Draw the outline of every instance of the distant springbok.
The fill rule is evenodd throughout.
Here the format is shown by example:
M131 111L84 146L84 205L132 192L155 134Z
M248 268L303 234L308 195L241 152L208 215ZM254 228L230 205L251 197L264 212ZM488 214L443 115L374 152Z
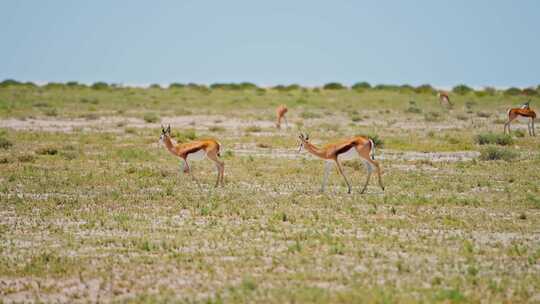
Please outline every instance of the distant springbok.
M171 137L171 128L170 125L165 130L162 125L162 130L159 142L164 145L170 153L181 158L182 160L180 167L182 172L189 174L193 177L188 160L200 160L206 157L215 163L217 170L217 180L215 186L216 187L221 183L222 187L224 184L224 162L219 159L221 146L220 143L213 139L208 139L196 140L191 142L178 144Z
M528 128L528 132L530 136L535 136L535 126L534 121L536 117L535 111L530 108L528 104L522 106L519 108L511 108L507 110L507 121L504 125L504 134L508 129L508 134L510 134L510 126L511 122L518 118L522 117L524 118L528 118L527 126Z
M438 97L441 105L447 107L452 107L453 105L451 101L450 100L448 92L443 91L439 91L438 93Z
M288 111L288 109L285 105L281 105L277 107L276 112L276 126L279 130L281 126L281 120L283 119L285 122L286 128L288 128L288 123L285 115Z
M379 185L384 192L384 187L382 182L381 171L379 163L374 160L374 156L375 146L372 140L366 137L360 136L342 140L335 143L329 144L319 148L309 142L309 136L307 135L300 134L299 139L300 139L299 152L301 151L303 147L312 154L324 160L325 162L324 173L321 188L321 192L324 192L328 176L329 170L334 162L339 172L342 175L348 187L348 193L351 193L351 186L343 171L340 160L354 159L357 155L364 163L368 174L363 188L361 193L364 193L368 185L372 173L374 169L377 171Z

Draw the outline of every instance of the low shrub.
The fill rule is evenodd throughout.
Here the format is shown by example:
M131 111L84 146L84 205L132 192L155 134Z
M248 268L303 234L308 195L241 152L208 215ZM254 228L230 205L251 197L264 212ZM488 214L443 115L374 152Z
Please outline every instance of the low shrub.
M301 113L300 116L305 119L309 119L320 118L321 116L320 114L313 112L307 111L305 111Z
M478 117L485 118L489 118L491 115L491 113L479 111L479 112L476 113Z
M155 123L159 121L160 121L160 117L155 113L146 113L143 118L145 122L150 123Z
M346 87L339 83L335 82L331 82L324 85L323 88L325 90L341 90L346 89Z
M504 91L504 94L508 96L514 96L522 94L522 90L518 88L514 87L511 87Z
M419 108L415 106L411 106L409 107L404 111L407 113L413 113L418 114L422 113L422 109Z
M461 84L456 86L452 89L452 93L453 92L459 95L465 95L473 91L473 89L463 84Z
M13 145L13 143L7 139L2 137L0 137L0 149L8 149L12 147Z
M424 84L415 88L415 92L416 92L420 94L433 94L437 91L430 85L428 84Z
M517 158L518 154L514 151L507 148L505 148L494 146L489 146L481 150L481 152L480 159L486 161L497 160L501 160L510 161L516 158Z
M509 135L497 133L481 133L483 134L479 134L474 137L474 141L476 144L483 145L509 145L513 144L513 141L511 136Z
M91 85L91 88L95 90L104 90L109 88L109 85L107 83L103 82L95 82L95 83Z
M425 113L424 118L425 121L430 122L436 122L441 120L441 114L437 112L427 112L429 113Z
M54 155L58 154L58 149L53 147L40 147L42 148L38 148L35 152L39 155Z
M258 126L249 126L245 128L244 131L249 132L260 132L263 130Z
M371 85L367 82L357 82L359 83L355 83L351 88L354 90L359 90L370 89L371 87Z

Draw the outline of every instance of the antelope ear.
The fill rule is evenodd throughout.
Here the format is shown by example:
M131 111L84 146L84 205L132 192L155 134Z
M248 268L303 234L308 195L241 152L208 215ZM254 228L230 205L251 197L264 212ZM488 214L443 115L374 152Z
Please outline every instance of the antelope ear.
M171 128L169 124L166 130L166 132L170 134L171 130Z

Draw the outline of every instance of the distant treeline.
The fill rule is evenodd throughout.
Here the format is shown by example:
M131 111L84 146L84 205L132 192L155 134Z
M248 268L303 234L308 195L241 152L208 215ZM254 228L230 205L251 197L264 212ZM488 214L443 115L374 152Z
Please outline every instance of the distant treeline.
M351 90L355 91L376 90L393 91L405 93L435 94L439 91L427 83L416 87L408 84L402 85L394 85L382 84L372 85L367 82L360 82L356 83L350 87L337 82L331 82L319 87L310 88L301 86L297 84L281 85L265 88L249 82L242 82L240 83L216 83L209 85L190 83L185 84L181 83L172 83L167 87L163 87L158 84L153 84L148 87L151 89L168 89L172 90L179 89L190 89L203 91L218 90L236 91L253 90L263 91L270 89L280 91L311 90L311 91L330 90ZM40 87L48 89L58 89L87 88L97 90L109 90L127 88L119 84L111 84L104 82L96 82L90 85L72 81L64 83L56 82L51 82L44 85L40 86L31 82L21 82L10 79L0 82L0 88L13 87ZM513 87L503 90L499 90L493 87L485 87L480 90L476 90L464 84L460 84L452 88L452 92L459 95L464 95L473 93L479 96L493 95L498 93L502 93L506 95L517 96L517 95L534 96L540 95L540 86L521 89L522 88Z

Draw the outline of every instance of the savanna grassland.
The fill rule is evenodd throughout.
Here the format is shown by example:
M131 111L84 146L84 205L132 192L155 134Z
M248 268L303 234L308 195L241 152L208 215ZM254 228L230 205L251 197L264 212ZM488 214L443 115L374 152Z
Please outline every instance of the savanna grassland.
M0 88L0 302L61 302L312 303L414 303L418 302L511 303L540 302L540 137L529 137L524 123L514 123L511 136L502 136L506 109L530 98L533 109L540 105L540 91L533 89L526 92L487 90L474 92L460 86L451 94L453 109L442 108L433 89L389 86L345 88L335 87L305 89L292 86L262 89L250 86L175 86L171 88L125 88L99 84L91 87L75 84L38 86L4 83ZM360 161L348 161L344 168L354 187L350 196L340 176L333 171L326 194L319 191L324 163L297 150L299 131L308 132L316 145L354 135L369 135L377 142L376 158L381 162L386 189L383 193L374 179L364 195L359 194L366 173ZM211 136L222 142L226 187L212 189L217 172L210 161L193 162L194 172L202 187L180 172L179 161L157 144L161 124L171 124L174 138L180 142ZM274 110L279 103L288 105L289 129L274 129Z

